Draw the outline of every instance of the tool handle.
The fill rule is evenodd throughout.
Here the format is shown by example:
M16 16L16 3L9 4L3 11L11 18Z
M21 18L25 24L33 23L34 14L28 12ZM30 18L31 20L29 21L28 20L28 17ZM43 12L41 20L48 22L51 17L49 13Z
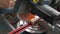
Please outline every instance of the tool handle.
M19 34L23 32L24 30L25 32L25 29L33 25L29 23L30 24L27 24L14 30L8 33L9 34Z

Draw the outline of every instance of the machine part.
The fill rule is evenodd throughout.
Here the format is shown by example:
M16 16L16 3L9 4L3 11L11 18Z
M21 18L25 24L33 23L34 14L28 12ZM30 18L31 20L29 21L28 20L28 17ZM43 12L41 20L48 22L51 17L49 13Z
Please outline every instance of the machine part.
M16 29L9 23L10 22L6 20L8 19L4 19L7 23L12 29L12 30Z
M42 12L51 16L59 16L60 14L60 12L59 12L51 7L47 5L37 5L36 8L42 11Z
M13 34L16 33L16 34L19 33L26 28L32 25L30 23L32 22L32 24L34 24L34 22L36 22L37 20L39 20L39 17L38 16L34 16L30 14L27 18L29 21L28 21L28 24L26 26L25 25L15 30L12 31L10 34ZM25 21L27 21L26 19ZM30 21L32 21L30 22ZM19 16L20 16L20 15ZM24 19L23 19L24 20Z
M60 32L60 16L58 16L57 18L56 16L55 22L54 26L55 24L55 28L56 26Z
M4 15L1 16L5 18L4 19L11 28L13 31L15 29L10 23L4 16Z
M15 33L14 31L17 31L16 34L18 34L24 31L26 31L31 33L42 33L49 29L49 26L47 26L45 22L41 23L41 21L38 21L39 20L39 17L38 16L32 17L31 14L26 16L30 16L28 18L25 18L31 20L29 21L30 24L32 22L32 24L33 24L33 22L36 22L36 23L34 23L34 24L36 24L36 25L31 25L31 27L29 27L24 20L24 22L21 22L21 21L18 23L18 28L9 34L11 34L11 33ZM25 25L22 25L22 23L27 25L26 26ZM24 29L27 28L26 30ZM30 22L30 21L32 21ZM20 26L22 26L20 27ZM26 26L28 26L26 27ZM20 18L20 17L19 17ZM41 19L42 20L42 19ZM21 23L20 23L21 22ZM19 23L20 23L20 24ZM44 24L43 24L44 23ZM28 27L28 28L27 27ZM19 29L18 29L19 28ZM18 30L17 29L18 29Z
M35 4L33 2L30 3L33 4L34 6L33 10L35 9L38 10L38 11L32 11L32 13L37 15L43 18L43 19L45 19L47 22L52 23L53 22L53 19L56 19L54 17L59 16L60 15L60 12L54 9L48 5L46 4L42 4L42 5L41 4ZM45 16L47 16L45 17ZM48 17L46 18L46 17ZM38 11L39 11L39 12Z
M60 12L59 12L53 8L48 5L44 4L40 5L42 4L35 4L35 6L33 2L31 2L36 8L37 9L48 15L52 16L56 16L60 15ZM44 3L43 0L42 2Z
M34 25L26 29L25 31L32 33L42 33L49 29L49 27L46 22L42 19L40 20L42 21L38 21L35 23L33 23L37 25ZM20 27L24 25L25 23L26 25L26 22L21 20L20 21L19 23L18 21L17 27L19 27L20 25ZM34 16L36 17L30 20L33 22L34 22L40 17L36 16ZM32 16L30 14L30 17L28 19ZM25 21L27 19L26 17ZM27 16L29 16L28 14ZM19 16L19 18L20 18L20 17ZM43 25L43 23L44 23L44 24Z
M55 13L53 13L53 10L52 13L54 16L58 16L59 14L55 15ZM50 14L48 14L49 12L47 13L49 16L52 16ZM22 17L23 18L26 16ZM44 9L42 9L44 11ZM47 11L48 9L46 9ZM45 8L46 8L46 5ZM29 19L31 19L29 18ZM41 6L42 7L42 6ZM40 8L40 7L39 7ZM45 13L46 14L46 13ZM24 15L24 14L23 15ZM30 16L29 16L30 17ZM26 19L26 18L25 18Z
M32 13L37 15L42 18L46 21L50 23L51 23L52 20L53 22L53 17L52 17L48 15L47 15L41 11L35 8L33 8L31 12ZM45 18L45 16L46 16L46 17Z
M38 3L40 1L38 0L31 0L35 3Z
M55 17L60 15L60 12L59 12L56 10L52 8L47 5L39 5L41 6L37 5L36 7L39 11L40 9L40 14L41 12L51 17L53 18L49 18L52 20L50 20L52 24L53 20L54 22ZM47 18L45 19L45 17L41 17L47 21L48 23L48 20L46 20ZM38 14L41 16L42 16L42 15ZM49 9L48 10L48 8L49 8ZM36 12L35 11L35 13L36 13ZM38 13L39 13L39 12L38 11ZM44 16L45 15L43 15L43 16ZM50 23L50 22L49 22L49 23Z
M33 28L32 26L28 28L24 31L31 33L43 33L39 31L37 27L39 26L34 26ZM22 25L26 24L26 22L22 22L24 21L20 22L20 25L19 22L18 23L18 28L22 26L21 25L24 26ZM21 24L22 23L24 24ZM38 31L37 32L37 30L38 30Z
M16 17L16 13L12 13L14 14L4 14L4 16L10 23L10 24L14 25L13 24L15 25L19 20L17 16Z
M56 10L47 5L40 5L39 6L37 5L37 6L35 6L37 10L38 9L40 12L38 12L39 15L38 16L40 16L41 17L42 16L43 19L45 19L46 21L53 21L53 19L54 17L59 15L59 12ZM29 13L29 11L25 12L25 9L27 7L23 8L24 7L24 4L25 4L25 6L26 6L26 4L28 1L26 1L26 3L24 3L25 1L22 3L22 5L20 6L20 9L22 8L22 10L19 11L23 13L25 12L26 14ZM39 13L44 14L43 16L39 14ZM34 5L34 3L31 0L30 1ZM34 14L37 13L37 11ZM48 9L48 7L50 8ZM44 16L44 15L46 15ZM45 17L45 16L47 16ZM46 18L47 17L47 19ZM27 5L28 5L28 4ZM35 4L36 5L36 4ZM44 8L45 7L45 8ZM24 10L24 11L23 10ZM57 13L57 14L56 13ZM37 14L36 14L37 15Z
M48 6L48 5L41 5L39 6L39 5L35 6L36 7L36 10L39 10L39 11L34 11L34 12L32 11L35 14L43 18L43 19L45 19L47 22L51 23L53 25L53 23L57 23L57 22L53 22L57 20L53 20L56 19L56 17L60 16L60 12L59 12L56 10ZM44 13L44 14L41 14ZM48 9L48 8L50 8ZM39 11L41 11L39 12ZM45 14L47 14L45 15ZM44 15L42 16L42 15ZM39 9L40 8L40 9ZM33 9L34 10L34 9ZM45 17L46 16L46 17ZM50 17L49 17L50 16Z
M50 5L52 2L52 0L44 0L44 4Z
M60 31L60 24L56 24L57 29Z
M29 0L29 4L30 2L33 6L39 4L41 5L44 4L44 0L39 0L36 4L34 1L30 0Z
M53 5L54 4L57 3L55 1L57 0L40 0L39 1L37 0L38 1L34 0L35 1L30 0L29 2L33 5L35 5L40 4L40 5L44 4L51 5L51 4ZM54 3L52 4L52 3L54 1Z
M25 30L26 32L29 32L29 33L43 33L46 32L49 29L49 26L47 25L47 23L44 22L42 23L42 22L41 22L42 21L42 18L41 21L36 23L37 24L30 27ZM21 20L20 20L20 22L18 22L17 27L19 28L19 27L24 26L27 23ZM44 24L43 23L44 23ZM40 25L39 25L40 24Z

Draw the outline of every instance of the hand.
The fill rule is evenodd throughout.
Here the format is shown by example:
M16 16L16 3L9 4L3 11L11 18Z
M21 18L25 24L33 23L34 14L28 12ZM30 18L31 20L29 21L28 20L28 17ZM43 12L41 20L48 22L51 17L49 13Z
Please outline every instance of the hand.
M3 8L7 8L14 5L15 0L0 0L0 8L5 9Z

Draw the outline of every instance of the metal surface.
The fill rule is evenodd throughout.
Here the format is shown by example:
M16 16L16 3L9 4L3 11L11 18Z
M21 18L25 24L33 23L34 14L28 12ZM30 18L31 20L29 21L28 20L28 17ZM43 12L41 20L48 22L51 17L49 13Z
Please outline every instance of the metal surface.
M8 25L4 19L4 18L1 14L0 17L0 34L6 34L12 30L12 28Z
M60 12L47 5L37 5L36 8L42 11L42 12L51 16L59 16L60 14Z

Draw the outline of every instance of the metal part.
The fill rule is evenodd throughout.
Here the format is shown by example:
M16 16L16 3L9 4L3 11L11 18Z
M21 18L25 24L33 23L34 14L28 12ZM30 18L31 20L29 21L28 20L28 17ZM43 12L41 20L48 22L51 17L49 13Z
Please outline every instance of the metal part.
M11 28L13 31L15 29L10 23L4 16L5 15L1 15L5 18L4 19L6 22Z
M30 32L30 33L42 33L46 31L49 29L49 27L47 23L43 21L42 23L41 21L37 21L38 23L36 23L36 25L33 25L33 26L29 27L30 25L28 26L29 25L23 26L22 28L20 28L13 31L12 31L13 34L16 33L16 34L22 32L20 30L23 30L24 31L26 27L26 26L28 26L26 30L27 32ZM40 5L37 5L33 3L33 5L35 5L34 7L35 7L36 9L41 10L42 13L46 14L47 16L50 16L50 17L55 17L60 15L60 12L57 11L58 11L49 6L44 4L43 6L41 3ZM18 15L19 19L22 19L23 21L26 20L28 21L30 20L31 22L35 22L36 21L35 18L32 19L30 19L30 17L31 15L28 16L28 14L30 13L30 11L29 12L25 12L25 8L26 8L28 1L25 0L25 1L23 1L23 3L21 2L21 4L19 8L16 7L17 10L20 9L19 11L21 12L18 12L24 15L24 17L23 16L21 17L21 16L19 16L20 14ZM27 16L23 14L25 14L28 13ZM28 18L29 17L29 20L26 19L26 17ZM19 25L17 25L19 28L20 24L18 23ZM27 2L25 3L25 1ZM26 11L28 11L27 9ZM28 22L26 22L27 24ZM49 18L49 17L46 17ZM53 21L52 22L53 23ZM54 23L54 24L56 24ZM22 8L22 9L21 8ZM23 11L23 12L22 11ZM37 15L37 14L36 14ZM40 15L41 16L41 15ZM25 17L26 16L26 17ZM45 16L44 16L45 17ZM43 17L42 17L43 18ZM25 18L25 19L24 18ZM24 19L24 20L23 19ZM49 19L48 19L49 20ZM25 23L25 22L24 23ZM22 25L21 25L22 26ZM29 27L29 28L28 28ZM24 29L24 30L23 29ZM11 33L10 34L11 34Z
M40 21L36 21L38 22L34 25L30 27L25 30L26 31L30 33L42 33L46 31L50 28L49 25L47 25L46 21L45 23L43 19L38 20ZM22 26L20 25L24 26L23 25L27 23L27 22L20 20L20 22L18 22L17 26L18 28ZM44 23L44 24L43 25L43 23Z
M60 14L60 12L47 5L37 5L36 8L42 11L42 12L51 16L59 16Z

